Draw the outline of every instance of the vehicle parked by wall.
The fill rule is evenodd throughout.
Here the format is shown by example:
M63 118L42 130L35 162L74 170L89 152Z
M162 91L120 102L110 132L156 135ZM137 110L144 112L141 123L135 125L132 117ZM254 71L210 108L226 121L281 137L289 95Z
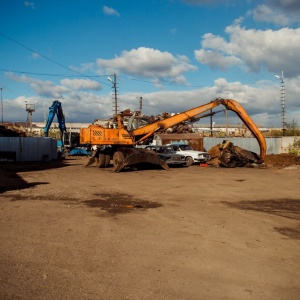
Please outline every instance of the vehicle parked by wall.
M163 145L159 146L155 145L150 145L145 147L147 149L156 152L156 154L170 166L174 165L178 165L182 166L186 165L185 156L178 154L175 153L175 152L171 146Z
M191 166L195 163L205 163L211 159L210 154L207 152L203 151L199 151L193 150L191 146L187 144L183 143L174 143L167 145L170 147L174 150L176 154L179 154L185 157L185 162L187 166Z

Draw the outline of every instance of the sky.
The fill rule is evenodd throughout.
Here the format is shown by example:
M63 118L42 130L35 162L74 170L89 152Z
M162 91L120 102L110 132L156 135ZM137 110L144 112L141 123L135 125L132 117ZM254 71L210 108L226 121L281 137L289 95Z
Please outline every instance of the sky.
M55 99L61 102L66 122L79 122L92 123L96 119L109 119L115 113L114 86L113 82L116 78L118 111L139 109L139 100L142 96L142 112L147 115L157 115L163 112L178 113L207 103L216 98L234 99L240 103L258 126L282 128L282 89L284 89L284 117L287 124L295 122L300 126L300 0L105 0L35 0L31 1L11 0L1 0L0 5L1 14L0 31L0 64L1 120L5 122L27 122L26 104L35 104L35 110L32 116L33 122L44 122L48 115L50 107ZM214 115L213 120L216 124L225 124L225 114L220 106L220 112ZM234 113L230 112L228 121L232 124L242 123ZM211 121L204 117L198 123L207 124Z

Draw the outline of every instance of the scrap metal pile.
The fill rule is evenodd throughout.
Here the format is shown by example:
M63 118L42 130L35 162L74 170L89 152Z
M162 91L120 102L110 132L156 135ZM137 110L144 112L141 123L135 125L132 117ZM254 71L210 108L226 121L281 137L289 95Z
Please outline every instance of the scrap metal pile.
M191 124L196 121L196 120L191 119L191 120L180 123L174 126L167 129L161 129L156 132L158 133L165 134L165 133L169 134L178 133L178 134L183 133L192 133L194 132ZM151 123L153 123L157 121L166 119L170 117L174 116L174 114L166 113L168 112L164 112L156 116L152 116L150 117Z
M259 167L264 166L264 162L256 153L246 150L234 145L229 140L224 140L222 144L219 144L215 146L208 151L212 158L212 160L208 163L214 165L218 165L221 167L229 168L242 167Z
M149 120L149 124L154 123L158 121L164 120L171 117L175 115L176 114L172 113L164 112L155 116L151 115L150 117L142 114L138 111L131 111L130 109L126 109L126 110L120 112L120 114L123 124L126 125L128 121L128 119L134 115L137 116L141 116L148 119ZM166 129L159 129L156 133L166 134L181 133L194 133L193 129L192 124L198 120L197 118L191 118L191 119L175 125ZM105 127L110 128L108 127L113 127L112 123L116 122L116 116L105 123ZM98 119L96 119L93 124L98 124Z
M7 137L13 137L26 136L26 131L23 127L16 124L10 123L7 123L0 125L0 136Z

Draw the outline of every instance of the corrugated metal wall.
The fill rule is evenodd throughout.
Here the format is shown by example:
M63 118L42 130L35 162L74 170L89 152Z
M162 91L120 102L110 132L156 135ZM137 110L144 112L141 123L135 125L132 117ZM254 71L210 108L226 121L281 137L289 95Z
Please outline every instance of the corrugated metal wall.
M185 134L155 134L154 137L155 144L160 145L170 144L175 143L186 143L190 145L193 149L199 151L203 151L203 137L198 134L194 133L187 133Z
M255 138L230 137L223 138L205 137L204 140L204 147L208 152L208 150L216 145L221 143L225 140L227 140L231 141L234 145L242 148L259 154L260 152L259 144ZM280 138L266 138L267 151L266 154L278 154L282 153L282 137L278 137Z
M15 152L16 161L20 162L31 161L48 161L55 160L58 158L57 147L57 140L52 138L36 137L0 137L0 152L6 153L7 152Z

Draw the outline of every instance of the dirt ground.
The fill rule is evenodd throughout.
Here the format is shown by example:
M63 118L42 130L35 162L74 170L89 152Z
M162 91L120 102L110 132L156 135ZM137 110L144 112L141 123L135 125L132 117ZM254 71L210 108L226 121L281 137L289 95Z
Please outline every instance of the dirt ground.
M60 162L52 162L41 164L0 164L0 299L84 299L124 299L135 300L170 299L175 300L192 299L300 299L300 195L299 191L300 163L295 159L282 155L266 157L266 168L239 168L231 169L194 166L186 168L173 168L168 171L159 169L147 170L136 170L114 173L111 168L99 170L95 165L85 169L88 158L83 157L68 158Z

